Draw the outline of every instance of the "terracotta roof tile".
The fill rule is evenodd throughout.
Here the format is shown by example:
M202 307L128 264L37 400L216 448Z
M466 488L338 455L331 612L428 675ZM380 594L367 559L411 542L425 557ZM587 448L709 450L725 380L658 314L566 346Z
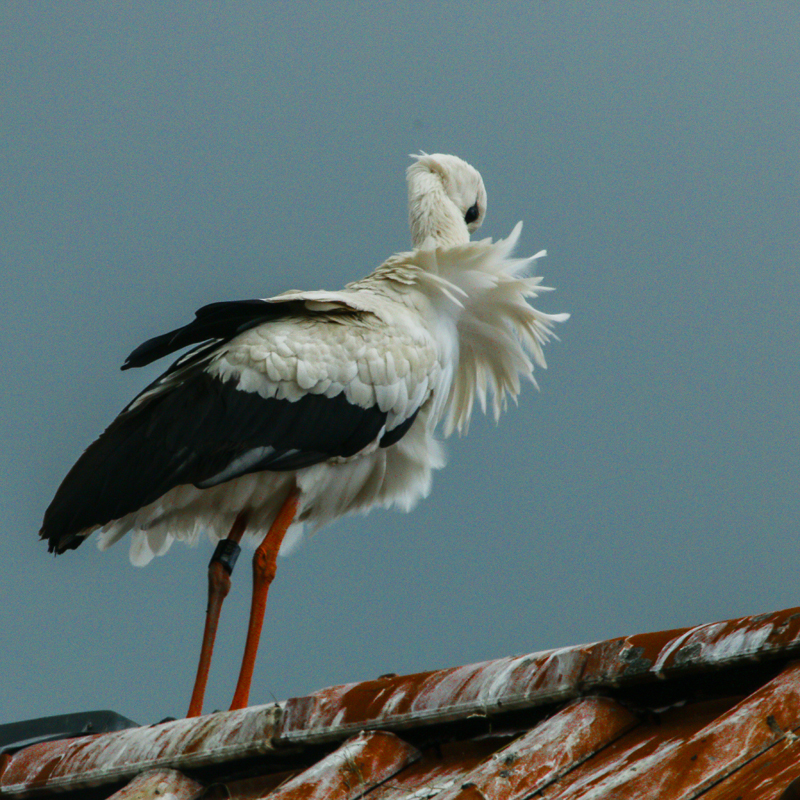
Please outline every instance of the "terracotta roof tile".
M420 758L420 752L393 734L385 732L368 732L351 738L337 749L286 782L268 796L274 800L355 800Z
M173 781L183 795L237 800L368 797L372 800L508 800L515 798L667 798L677 800L727 798L800 798L800 661L800 609L789 610L684 629L640 635L407 676L393 676L327 689L282 703L92 736L35 744L1 758L0 796L48 796L58 791L100 798L129 796L133 779L141 786Z

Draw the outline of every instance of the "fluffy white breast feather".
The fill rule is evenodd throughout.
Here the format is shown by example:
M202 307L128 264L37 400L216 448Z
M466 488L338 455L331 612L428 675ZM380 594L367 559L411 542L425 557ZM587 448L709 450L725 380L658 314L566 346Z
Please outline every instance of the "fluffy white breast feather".
M443 452L434 431L442 421L444 435L467 430L476 398L485 412L489 403L496 417L520 391L522 378L533 382L534 363L546 367L542 347L552 335L553 324L567 320L569 314L545 314L530 304L545 287L529 273L544 251L527 258L512 257L522 229L520 222L505 240L469 242L470 234L481 224L486 212L486 194L480 173L455 156L422 154L408 170L409 216L414 250L392 256L368 276L339 291L289 292L270 299L270 303L302 303L306 310L257 326L211 352L206 372L246 392L293 401L308 393L334 397L343 393L350 403L366 408L376 406L387 415L385 426L372 444L348 459L333 459L292 472L254 472L207 489L180 485L150 505L103 527L102 547L133 531L132 558L138 564L166 551L173 538L193 540L204 527L213 539L225 536L238 511L253 508L249 531L258 537L266 532L277 510L275 497L284 497L286 481L294 479L302 492L298 521L317 525L376 505L409 508L430 491L432 471L444 465ZM389 447L378 447L380 437L417 415L403 437Z

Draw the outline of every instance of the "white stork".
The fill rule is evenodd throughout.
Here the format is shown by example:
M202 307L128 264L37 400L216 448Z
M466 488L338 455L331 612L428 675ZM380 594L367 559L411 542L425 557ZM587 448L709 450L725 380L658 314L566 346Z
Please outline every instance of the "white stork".
M486 213L486 193L480 173L455 155L419 155L407 171L412 251L395 254L369 275L339 291L291 291L271 298L216 303L200 308L191 324L143 343L129 356L122 369L141 367L189 345L196 345L136 397L86 451L67 475L46 512L40 534L56 554L76 548L96 529L101 550L131 532L131 561L139 566L166 552L175 538L194 543L203 529L219 544L209 567L209 603L202 649L189 715L200 715L219 614L243 533L256 541L252 606L244 658L231 709L246 707L268 591L286 530L308 523L316 527L347 514L379 506L409 509L430 491L433 470L444 466L444 452L434 433L442 421L444 434L466 431L476 397L485 411L490 396L495 416L519 393L521 377L534 381L531 357L544 368L542 346L568 314L545 314L527 302L546 288L527 271L544 252L528 258L511 258L522 227L520 222L505 241L469 241Z

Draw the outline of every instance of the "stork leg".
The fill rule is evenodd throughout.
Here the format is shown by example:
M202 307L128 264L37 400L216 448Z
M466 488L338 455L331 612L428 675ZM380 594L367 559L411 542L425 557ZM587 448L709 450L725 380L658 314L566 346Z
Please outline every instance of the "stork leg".
M227 538L220 541L208 568L208 600L202 646L195 682L187 717L201 716L204 697L222 605L231 587L231 574L239 549L239 543L247 525L248 513L242 510L236 518Z
M255 551L253 559L253 589L250 616L244 654L236 689L230 710L245 708L248 703L251 684L259 643L270 585L276 574L276 561L283 539L297 512L299 497L298 489L294 489L287 497L269 531L260 545Z

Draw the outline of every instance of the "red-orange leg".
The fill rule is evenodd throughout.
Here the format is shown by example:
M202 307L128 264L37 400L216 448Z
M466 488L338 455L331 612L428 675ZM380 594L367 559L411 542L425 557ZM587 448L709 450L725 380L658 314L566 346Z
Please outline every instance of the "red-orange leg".
M223 602L231 587L230 574L233 566L231 560L217 556L222 550L238 552L238 545L246 528L248 516L247 512L243 511L237 516L226 540L222 540L209 565L208 572L208 600L205 625L200 657L193 691L187 717L201 716L203 703L219 620Z
M251 685L270 585L276 574L277 558L283 539L297 512L299 497L299 492L295 489L287 497L269 531L260 545L256 550L253 559L253 590L249 623L244 655L235 693L230 710L245 708L248 703Z

